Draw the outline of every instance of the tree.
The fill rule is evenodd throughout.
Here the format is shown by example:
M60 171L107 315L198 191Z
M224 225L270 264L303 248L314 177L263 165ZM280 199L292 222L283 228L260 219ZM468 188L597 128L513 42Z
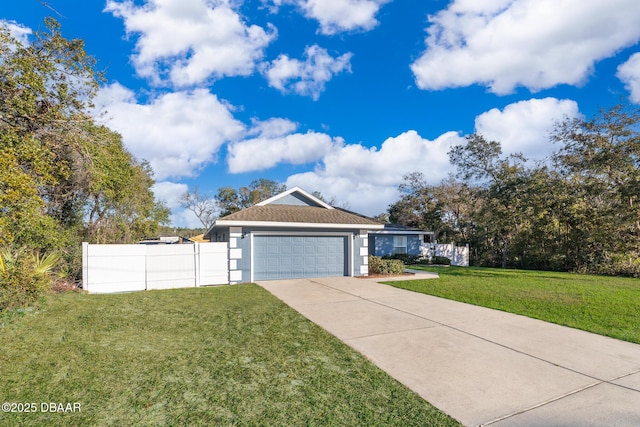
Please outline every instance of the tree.
M200 193L200 192L197 186L192 192L187 191L182 196L180 202L181 207L192 211L200 221L204 228L208 229L213 223L217 216L218 208L217 204L215 200Z
M215 197L220 210L220 216L222 217L252 206L260 202L287 190L286 185L277 182L272 180L262 178L252 181L247 187L241 187L237 190L231 187L223 187L219 189Z
M124 148L120 135L97 123L90 112L92 100L104 78L94 70L96 60L85 53L82 39L68 40L61 35L59 23L47 18L45 31L37 32L28 44L15 39L6 28L0 28L0 200L0 245L17 253L40 253L55 250L65 254L66 265L79 265L78 255L81 239L96 242L131 242L151 233L168 217L168 209L155 201L152 190L153 175L148 163L136 159ZM72 274L78 273L79 268L69 267Z
M238 192L240 204L242 208L247 208L276 195L284 191L287 189L286 185L267 179L262 178L253 181L246 187L241 187Z
M489 251L496 250L500 265L504 268L513 260L511 252L517 240L517 236L528 226L527 206L523 203L523 198L526 193L528 174L525 165L526 160L519 153L503 158L500 143L496 141L487 141L482 135L474 134L467 137L466 143L453 147L449 153L450 161L458 169L458 177L471 184L479 187L480 196L483 200L482 207L479 213L481 225L483 223ZM492 262L490 257L485 261Z
M419 172L414 172L403 176L403 182L397 187L401 197L399 201L389 206L389 222L400 224L407 226L431 230L435 232L437 238L442 237L446 227L442 220L441 206L436 199L433 193L433 188L427 184L426 180L423 174Z
M591 119L567 119L559 123L551 138L562 147L545 163L532 166L519 154L503 156L500 142L487 140L480 134L469 135L465 143L452 148L449 153L451 163L457 168L457 175L434 186L427 185L422 175L414 173L406 176L399 188L402 196L389 210L391 220L409 225L431 228L456 240L469 243L472 249L472 262L481 265L619 274L640 277L640 107L620 105L602 111Z
M46 20L47 32L37 32L32 44L26 46L11 36L7 29L0 28L0 142L3 160L3 174L0 186L0 244L48 249L60 246L60 218L50 214L69 205L72 196L66 184L72 181L74 170L68 159L75 154L81 156L84 125L91 120L84 112L88 102L94 95L101 77L93 71L95 61L84 53L81 40L65 40L60 34L58 24L52 20Z
M466 137L466 143L452 147L448 154L450 161L457 169L457 176L465 181L480 180L478 181L495 180L505 161L500 158L502 151L500 143L496 141L489 141L479 134L475 133Z
M576 119L563 121L556 129L552 138L563 145L554 158L557 167L574 196L570 206L572 215L576 220L568 223L572 247L579 248L575 256L576 268L592 271L640 275L640 108L618 105L607 110L603 110L590 120Z
M481 206L481 201L477 191L466 183L457 180L451 176L432 188L432 192L435 199L439 203L441 219L446 226L444 230L448 239L460 243L469 243L472 247L476 247L474 240L473 242L476 225L475 221L478 210Z

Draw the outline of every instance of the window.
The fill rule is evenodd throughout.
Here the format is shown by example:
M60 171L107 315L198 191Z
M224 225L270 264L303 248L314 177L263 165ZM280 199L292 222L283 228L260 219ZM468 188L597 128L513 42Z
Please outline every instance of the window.
M406 254L407 252L407 236L394 236L393 239L393 253L396 254Z

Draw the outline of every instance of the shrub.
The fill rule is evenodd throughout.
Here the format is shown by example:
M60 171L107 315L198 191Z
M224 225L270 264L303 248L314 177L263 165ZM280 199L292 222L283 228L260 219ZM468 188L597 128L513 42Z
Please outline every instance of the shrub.
M395 259L383 259L379 257L375 256L369 256L369 273L372 274L395 275L402 274L404 271L404 264L401 260Z
M624 254L614 254L606 257L608 261L597 264L594 269L596 273L608 275L632 277L640 277L640 255L636 252L631 252Z
M411 264L425 265L429 265L432 264L432 257L417 257L416 259L411 262Z
M383 259L388 260L401 260L405 265L409 264L413 264L417 263L420 257L415 255L403 254L393 254L391 255L386 255L382 257Z
M11 252L5 249L0 255L3 261L0 270L0 312L20 307L25 307L33 303L51 289L52 281L50 275L52 270L59 259L58 255L52 254L42 257L38 254L28 254L23 251Z
M436 256L431 259L432 264L449 265L451 264L451 260L449 258L441 256Z

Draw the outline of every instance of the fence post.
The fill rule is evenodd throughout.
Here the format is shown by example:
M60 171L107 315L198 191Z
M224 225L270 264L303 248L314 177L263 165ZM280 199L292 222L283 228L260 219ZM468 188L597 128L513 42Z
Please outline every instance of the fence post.
M89 292L88 285L88 250L89 242L82 242L82 289Z
M194 257L195 279L195 287L200 287L201 285L201 260L200 243L196 242L194 244Z

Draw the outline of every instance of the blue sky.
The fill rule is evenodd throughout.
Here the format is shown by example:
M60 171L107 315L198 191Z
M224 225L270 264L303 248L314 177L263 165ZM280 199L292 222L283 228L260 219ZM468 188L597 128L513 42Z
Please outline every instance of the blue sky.
M64 37L85 39L86 52L95 57L108 79L97 99L101 120L122 134L125 145L137 157L149 160L155 172L155 194L172 208L174 225L198 226L197 220L178 206L179 195L194 187L212 195L221 186L239 187L262 177L321 193L354 210L371 216L382 212L399 197L396 189L404 174L420 170L433 185L452 172L446 152L474 130L502 143L504 153L520 152L534 160L543 158L557 148L547 138L555 122L566 117L590 117L599 109L626 100L640 104L640 4L635 0L272 0L146 0L124 1L21 0L0 4L0 21L27 42L31 32L43 28L44 18L51 15L61 23Z

